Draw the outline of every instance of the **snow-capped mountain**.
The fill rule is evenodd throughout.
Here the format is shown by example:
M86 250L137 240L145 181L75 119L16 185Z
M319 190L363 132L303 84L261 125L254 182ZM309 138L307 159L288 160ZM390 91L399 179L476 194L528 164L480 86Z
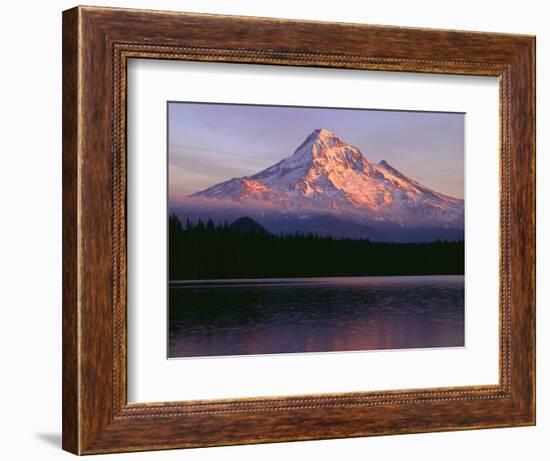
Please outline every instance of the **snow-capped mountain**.
M317 129L308 136L292 155L252 176L231 179L194 194L189 198L189 205L196 211L200 203L209 209L244 209L255 210L257 215L264 216L275 213L279 216L309 219L323 215L339 220L353 221L355 225L373 226L377 223L412 228L464 229L464 201L434 191L407 177L385 161L374 163L367 159L358 148L346 143L326 129Z

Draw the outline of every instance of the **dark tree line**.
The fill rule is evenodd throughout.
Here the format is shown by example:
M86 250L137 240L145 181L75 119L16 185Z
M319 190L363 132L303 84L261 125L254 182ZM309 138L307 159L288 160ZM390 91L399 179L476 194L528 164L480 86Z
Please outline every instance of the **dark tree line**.
M341 239L308 234L272 235L251 220L259 228L237 228L233 225L216 225L213 220L183 223L173 214L169 219L169 276L171 280L197 279L338 276L411 275L439 275L464 274L464 241L437 241L429 243L387 243L373 242L367 239Z

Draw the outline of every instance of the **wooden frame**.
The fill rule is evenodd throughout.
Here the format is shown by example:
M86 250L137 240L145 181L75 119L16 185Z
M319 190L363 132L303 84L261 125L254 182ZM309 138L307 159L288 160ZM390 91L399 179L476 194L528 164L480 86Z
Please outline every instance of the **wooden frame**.
M85 7L79 7L63 12L63 449L83 454L284 441L498 427L533 425L535 420L535 41L531 36L401 28L392 27ZM128 404L126 397L126 325L125 154L126 62L132 58L208 61L498 76L500 81L501 239L500 330L500 383L495 386L483 386L235 400Z

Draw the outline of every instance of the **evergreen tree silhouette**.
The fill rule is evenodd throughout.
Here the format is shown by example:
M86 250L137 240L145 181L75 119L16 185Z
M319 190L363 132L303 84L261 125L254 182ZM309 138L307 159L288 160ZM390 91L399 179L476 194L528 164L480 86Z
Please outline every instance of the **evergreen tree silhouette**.
M169 258L169 280L232 278L307 277L397 275L435 275L464 274L464 242L438 239L429 243L390 243L374 242L369 239L341 239L330 236L320 236L316 233L305 234L295 233L278 235L260 232L245 232L234 228L226 222L216 224L211 218L205 223L200 218L195 224L188 218L184 227L176 215L172 214L168 218Z

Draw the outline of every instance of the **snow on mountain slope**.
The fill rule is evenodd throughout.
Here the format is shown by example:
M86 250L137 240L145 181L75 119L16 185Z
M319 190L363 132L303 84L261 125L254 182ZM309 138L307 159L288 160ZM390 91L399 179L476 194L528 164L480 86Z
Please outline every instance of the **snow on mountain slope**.
M329 213L359 221L376 221L396 224L402 226L463 228L464 210L464 201L436 192L405 176L385 161L374 163L367 159L357 147L348 144L326 129L317 129L308 136L292 155L252 176L231 179L194 194L193 198L212 199L221 206L238 203L288 213Z

